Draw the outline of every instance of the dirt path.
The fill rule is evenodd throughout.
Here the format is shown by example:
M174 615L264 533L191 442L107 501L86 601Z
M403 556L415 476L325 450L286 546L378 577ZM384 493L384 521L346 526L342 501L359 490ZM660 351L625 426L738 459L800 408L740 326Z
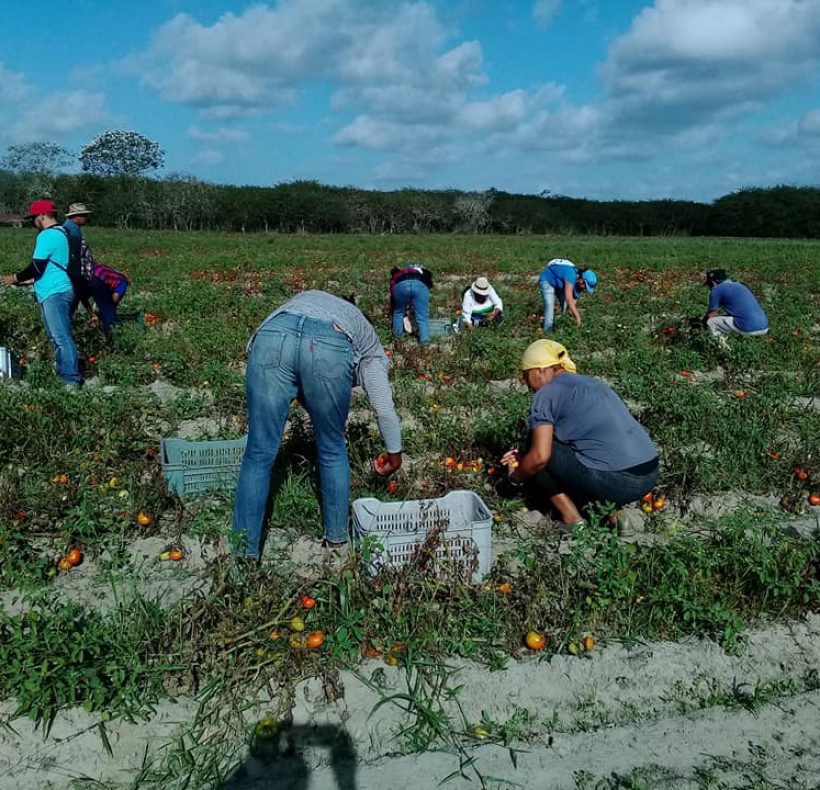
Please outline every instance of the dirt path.
M753 632L742 654L729 656L710 640L596 648L588 657L556 656L552 660L511 662L505 671L493 672L467 663L454 668L448 686L459 689L454 702L444 703L439 710L463 736L461 760L471 759L490 787L616 787L628 777L644 779L648 787L705 787L710 777L729 787L814 787L820 768L820 618L814 615L805 622L773 625ZM399 756L403 740L395 734L414 721L391 702L372 712L382 696L406 690L405 673L374 660L363 664L359 673L343 674L344 697L328 704L318 680L305 681L297 690L292 733L299 756L265 763L251 756L224 786L230 790L356 788L432 788L459 768L458 749ZM21 790L66 787L70 777L83 777L129 787L144 765L158 765L173 749L174 736L194 718L195 703L186 700L163 704L148 722L107 724L113 756L103 750L95 717L77 709L59 715L47 741L24 719L11 722L13 730L0 730L0 786ZM472 781L455 776L445 787L481 787L474 770L465 769ZM493 735L479 742L470 733L483 717ZM500 740L505 730L517 752L517 768ZM250 723L267 708L264 700L247 714ZM10 716L12 705L0 706L0 715ZM380 694L362 679L382 686Z

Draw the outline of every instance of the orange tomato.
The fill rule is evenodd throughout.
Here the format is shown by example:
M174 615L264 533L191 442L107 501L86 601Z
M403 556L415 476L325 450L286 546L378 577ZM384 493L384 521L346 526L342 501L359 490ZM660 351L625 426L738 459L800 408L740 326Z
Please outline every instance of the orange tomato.
M512 591L512 585L509 581L505 581L496 587L497 592L504 595L510 594Z
M451 382L453 377L450 375L443 373L442 372L439 376L440 381L446 383L447 383Z
M810 506L820 506L820 495L816 494L811 494L808 499Z
M67 561L69 565L73 567L78 565L82 563L83 559L83 555L82 551L78 548L74 547L66 554L64 559Z
M179 549L174 549L169 551L169 559L172 561L177 562L183 559L185 555L183 551Z
M397 493L399 487L398 483L394 480L388 483L387 487L387 491L391 494Z
M641 501L645 503L652 503L654 496L652 491L651 491L647 493L642 497Z
M780 453L776 451L772 450L770 450L769 452L768 450L768 455L771 460L775 461L779 460L780 456Z
M388 357L392 357L393 355L393 351L390 349L385 349L385 355Z
M67 474L61 474L57 476L56 482L61 485L65 485L69 482L69 478Z
M303 608L307 609L311 609L315 608L316 604L316 600L312 597L306 594L300 597L300 604Z
M456 465L456 470L460 472L464 470L464 463L459 461Z
M316 649L322 646L325 640L325 632L321 630L311 632L306 638L305 643L308 648Z
M595 641L593 637L588 635L583 638L582 643L584 650L588 651L593 649L595 645Z
M653 510L660 510L666 507L667 501L662 497L658 497L660 498L655 499L652 505Z
M546 645L546 636L542 633L531 630L526 633L525 642L528 649L535 651L541 651Z
M739 399L743 399L747 396L744 390L739 390L734 392L735 396Z
M689 371L685 370L682 370L680 373L681 376L686 377L688 378L690 375Z
M137 523L142 526L148 526L152 524L154 519L152 515L148 513L140 511L136 517Z
M378 657L382 655L382 651L375 647L370 645L365 647L364 652L365 656L372 658Z
M497 472L497 469L495 465L487 467L487 472L488 476L495 476Z
M805 470L799 467L795 467L794 474L799 480L804 481L808 479L809 473Z
M60 570L67 571L73 567L66 557L63 557L58 561L57 566Z
M445 468L450 469L456 467L458 463L454 457L447 457L444 462Z

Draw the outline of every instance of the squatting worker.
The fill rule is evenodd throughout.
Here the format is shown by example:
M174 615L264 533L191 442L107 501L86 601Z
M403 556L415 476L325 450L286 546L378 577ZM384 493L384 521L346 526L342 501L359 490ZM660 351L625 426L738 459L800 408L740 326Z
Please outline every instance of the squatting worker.
M539 283L543 304L543 331L552 331L556 301L560 304L562 311L570 311L576 322L579 327L582 320L577 305L578 299L585 293L592 294L596 288L598 279L595 272L588 268L579 268L569 259L558 258L550 260L539 276Z
M249 341L246 380L249 433L239 477L234 514L234 530L245 540L245 556L258 558L270 477L294 397L310 415L317 443L325 548L341 548L348 542L350 473L345 434L353 385L363 386L374 412L387 452L386 460L376 470L383 475L391 474L403 464L401 434L388 377L389 363L376 331L362 312L352 303L322 291L312 290L299 294L270 314Z
M710 290L708 310L705 322L709 331L725 345L728 334L736 333L750 337L766 335L769 325L767 316L748 286L742 283L732 281L722 269L707 270L704 282ZM721 310L727 315L720 315Z
M33 281L35 295L41 308L43 323L55 354L57 376L71 387L81 386L83 382L79 369L78 353L73 336L71 322L77 303L72 282L67 272L69 261L69 245L67 235L62 231L56 218L56 208L51 200L37 200L31 204L28 216L38 233L31 263L28 267L12 275L2 276L3 285L18 285Z
M461 324L472 330L479 326L485 326L493 322L500 324L503 320L503 302L487 278L480 275L463 293L461 311Z
M537 500L548 501L559 512L564 524L575 525L582 523L581 509L590 502L610 502L619 507L639 499L650 490L658 477L659 465L656 449L646 431L632 416L614 391L599 380L576 373L576 367L563 345L551 340L541 339L530 345L523 354L521 366L526 384L535 393L530 407L528 448L524 454L512 449L501 458L514 482L526 484L531 495Z

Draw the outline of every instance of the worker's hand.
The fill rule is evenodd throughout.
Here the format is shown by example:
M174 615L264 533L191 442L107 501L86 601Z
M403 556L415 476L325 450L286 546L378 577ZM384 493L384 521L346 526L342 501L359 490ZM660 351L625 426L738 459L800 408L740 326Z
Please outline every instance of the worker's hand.
M502 464L507 467L508 475L512 476L519 465L520 461L520 453L518 449L512 449L503 455L501 459Z
M92 328L97 328L100 324L100 319L97 313L92 312L89 316L89 322Z
M16 275L3 275L0 280L4 286L11 286L16 284Z
M395 453L384 453L378 456L374 462L374 468L377 473L382 476L388 476L398 470L402 465L402 452Z

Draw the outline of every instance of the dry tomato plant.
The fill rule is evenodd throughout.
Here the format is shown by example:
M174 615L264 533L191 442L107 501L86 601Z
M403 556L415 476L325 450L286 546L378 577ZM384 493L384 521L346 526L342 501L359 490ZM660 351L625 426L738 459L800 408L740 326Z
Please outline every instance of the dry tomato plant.
M498 669L511 659L547 660L558 651L584 656L608 640L670 639L705 633L738 650L747 626L762 616L795 617L819 603L817 531L784 532L786 520L810 524L820 495L817 291L820 245L814 242L522 237L307 237L92 231L95 250L133 280L125 305L137 318L122 324L112 347L79 320L74 326L89 386L70 396L55 381L49 347L30 295L21 290L0 293L0 342L24 361L24 382L0 384L0 694L17 701L17 712L48 724L61 708L80 705L109 717L146 715L158 699L184 694L238 700L264 686L276 691L285 717L296 681L319 674L332 694L338 671L372 657L411 673L433 673L452 657L471 658ZM478 493L494 513L493 532L506 548L483 583L432 571L437 534L409 567L369 576L355 558L342 570L295 568L285 555L238 573L225 565L216 547L231 531L232 490L184 500L168 491L161 469L160 439L181 434L232 440L245 433L244 347L252 332L274 307L305 287L356 294L392 355L394 396L404 427L405 467L389 482L373 474L372 461L383 450L365 402L355 402L349 428L353 496L412 501L464 488ZM558 316L554 336L569 348L581 372L608 380L639 418L660 448L663 470L643 523L653 542L623 542L603 512L591 514L589 527L562 553L554 529L528 527L518 519L526 503L505 482L498 458L521 441L530 397L518 383L517 362L524 347L540 335L540 297L532 277L558 252L596 268L601 287L581 301L582 326ZM505 302L506 321L497 328L446 336L427 347L391 344L385 294L391 265L421 259L434 273L433 314L455 320L462 288L480 273L489 277ZM274 476L269 541L284 533L287 543L321 534L315 450L305 413L295 408ZM753 287L770 316L772 329L764 339L733 338L729 349L719 348L697 324L707 305L701 270L718 264ZM0 238L2 260L24 262L32 242L26 232L6 231ZM422 749L443 735L428 716L409 746ZM154 600L149 591L158 573L177 587L172 599ZM93 600L98 587L129 588L129 595ZM191 579L207 579L193 592Z

